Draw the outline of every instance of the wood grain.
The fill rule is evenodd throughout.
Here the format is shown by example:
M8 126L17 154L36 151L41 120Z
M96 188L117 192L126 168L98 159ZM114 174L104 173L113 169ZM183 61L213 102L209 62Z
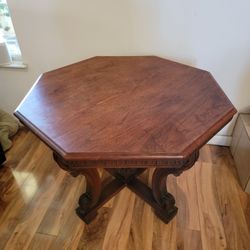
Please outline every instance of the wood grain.
M227 247L226 238L222 222L222 218L220 213L219 206L216 194L214 188L214 180L212 174L212 165L208 163L199 163L198 162L199 166L196 170L197 197L198 199L199 213L200 227L202 242L203 249L224 249ZM206 193L203 191L206 190Z
M124 189L125 193L118 194L108 206L100 209L98 216L91 225L86 226L75 214L73 210L77 207L78 198L85 188L85 177L72 178L56 167L52 157L52 152L31 133L26 130L22 130L14 139L14 146L7 154L7 161L5 165L0 171L0 249L27 249L31 250L44 249L58 250L65 249L127 249L131 250L144 249L170 249L199 250L224 249L235 250L250 249L250 236L248 227L250 221L249 210L250 198L240 187L233 161L228 148L211 146L206 145L201 151L199 160L192 169L179 177L169 176L168 189L177 198L179 209L179 213L169 224L165 224L155 216L151 208L138 197ZM24 195L28 187L35 187L31 177L37 181L37 187L29 197ZM149 172L144 172L140 179L146 183L151 179L153 169Z
M80 193L84 189L83 182L83 178L78 177L75 181L70 175L66 175L63 180L59 190L56 194L40 225L37 231L42 234L57 236L59 234L60 228L64 225L66 221L67 215L74 211L74 207L72 204L76 205L75 201L77 200L76 193ZM69 211L69 209L71 206L73 210Z
M244 207L241 203L240 197L244 196L250 198L240 187L239 189L239 184L234 177L234 173L227 170L232 163L232 159L228 157L226 159L226 155L222 155L223 158L215 164L214 175L224 176L225 179L230 180L226 186L223 181L218 178L214 178L215 182L215 187L217 191L222 190L220 193L221 194L217 193L219 209L222 217L222 222L224 229L229 228L228 232L229 233L225 235L226 237L228 249L250 249L250 244L249 229L246 223L246 219L249 219L249 211L246 210L246 217L244 217ZM238 191L240 195L234 195Z
M13 233L9 239L5 247L7 249L20 249L27 248L32 239L33 235L36 231L48 208L48 207L52 200L57 189L59 189L65 174L60 172L55 180L51 178L51 180L43 186L48 187L43 190L42 194L36 200L32 202L30 207L25 212L22 216L20 220L15 228ZM43 202L47 199L47 203Z
M81 236L77 249L81 249L85 250L86 249L91 250L102 249L102 247L107 227L109 223L112 212L112 208L103 207L98 213L97 217L96 218L93 222L88 225L85 225L85 228Z
M153 242L152 249L158 250L163 250L167 249L172 250L177 249L177 245L179 248L179 244L177 241L177 233L176 218L173 219L168 225L168 227L166 227L164 223L157 218L155 218L154 223L154 229Z
M124 190L123 189L117 199L114 209L113 213L108 224L102 248L104 250L108 250L117 249L126 250L129 237L130 230L133 212L134 208L135 194L131 192L126 188Z
M95 57L52 71L45 73L41 76L15 112L17 117L55 151L65 159L69 160L146 159L154 159L185 158L203 145L227 123L231 120L236 111L233 106L209 72L154 56L146 56L114 57Z
M148 250L152 249L153 232L153 228L154 216L152 209L147 203L143 202L143 200L137 198L135 201L134 210L131 227L130 231L130 235L128 243L127 249L132 250L139 250L141 249ZM150 186L153 173L153 169L151 169L143 175L141 179Z
M178 213L179 215L177 220L178 224L186 225L185 226L186 230L199 231L200 227L200 220L198 215L192 211L197 211L199 210L198 203L197 186L195 177L196 175L194 170L198 167L196 163L195 166L188 171L182 172L184 173L177 178L177 192L176 196L178 197L178 201L177 199L176 202L178 209Z
M43 234L37 233L36 232L32 239L28 247L28 250L46 250L50 249L52 243L55 239L55 236Z

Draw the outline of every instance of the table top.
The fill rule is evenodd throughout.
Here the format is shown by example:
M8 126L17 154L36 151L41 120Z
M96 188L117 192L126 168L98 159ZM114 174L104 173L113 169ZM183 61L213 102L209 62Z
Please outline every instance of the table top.
M201 147L227 123L231 120L236 111L234 107L209 72L154 56L133 57L95 57L61 68L42 74L16 110L15 115L57 153L67 160L158 159L182 159L187 157L193 152Z

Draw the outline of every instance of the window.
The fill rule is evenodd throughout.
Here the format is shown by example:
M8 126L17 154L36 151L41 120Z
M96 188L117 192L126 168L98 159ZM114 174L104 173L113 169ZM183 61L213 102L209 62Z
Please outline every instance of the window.
M3 47L4 45L6 49L7 47L7 52L5 52L9 55L11 63L20 62L22 61L21 53L16 36L9 11L6 0L0 0L0 42Z

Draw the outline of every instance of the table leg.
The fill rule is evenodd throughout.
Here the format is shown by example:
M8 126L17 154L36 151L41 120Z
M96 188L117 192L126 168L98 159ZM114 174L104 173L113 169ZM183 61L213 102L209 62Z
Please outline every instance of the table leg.
M88 224L89 223L96 217L97 213L97 209L93 209L96 205L99 202L102 191L102 185L100 177L97 169L93 168L80 168L74 169L68 162L63 159L58 155L54 153L53 155L54 159L61 168L67 171L73 176L75 177L79 175L84 175L86 180L86 189L85 193L82 194L79 199L79 206L76 210L77 215L84 221Z
M76 210L77 215L81 218L87 223L91 221L96 217L97 213L97 209L92 209L98 202L100 198L102 187L101 180L97 169L87 169L87 168L81 170L80 174L84 175L86 179L86 192L81 195L79 199L79 206Z
M155 210L155 214L160 218L166 223L168 223L176 214L178 210L178 209L175 205L175 200L172 194L170 194L167 190L167 179L168 175L172 174L176 176L178 176L184 171L192 167L198 158L199 156L199 151L195 151L189 158L182 167L178 168L156 168L153 174L152 179L152 193L155 200L160 207L160 209L156 207Z
M176 170L176 169L172 168L168 168L166 169L155 169L155 170L152 177L152 193L154 198L157 203L162 209L155 209L155 211L156 215L162 219L165 223L168 223L176 214L178 209L175 205L175 200L172 194L170 194L167 190L167 186L166 184L168 175L173 174L175 174Z

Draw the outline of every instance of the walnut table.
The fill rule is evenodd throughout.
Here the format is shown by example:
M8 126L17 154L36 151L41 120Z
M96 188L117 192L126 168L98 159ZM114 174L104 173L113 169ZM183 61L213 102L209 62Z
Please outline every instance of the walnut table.
M17 109L15 115L42 140L53 150L55 160L62 169L70 172L73 176L85 175L87 184L86 190L79 199L79 206L76 210L79 217L87 223L91 222L95 217L100 207L125 187L134 192L152 207L159 218L167 223L177 214L174 197L166 190L166 179L169 174L177 176L192 166L198 158L200 148L226 124L230 121L236 111L233 106L209 72L191 67L154 56L142 56L140 57L96 57L42 74ZM138 176L148 168L155 168L152 178L151 188L139 180ZM102 168L113 177L110 181L101 181L97 168Z

